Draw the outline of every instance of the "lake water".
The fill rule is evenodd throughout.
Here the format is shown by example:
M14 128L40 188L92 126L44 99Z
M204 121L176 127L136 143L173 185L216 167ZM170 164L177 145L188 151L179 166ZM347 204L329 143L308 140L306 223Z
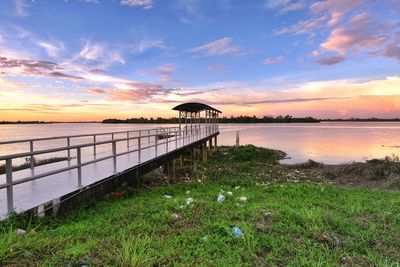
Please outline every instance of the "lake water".
M298 163L311 159L325 163L332 164L376 158L381 158L387 155L396 154L400 155L400 123L394 122L347 122L333 123L301 124L220 124L220 135L217 140L219 145L234 145L236 132L239 129L241 144L250 144L282 150L288 154L290 159L284 160L285 163ZM71 123L65 124L26 125L0 125L0 141L22 139L107 132L143 129L176 126L171 124L105 124L95 123L75 124ZM0 155L28 151L28 144L20 144L18 145L0 145ZM45 141L35 144L35 149L62 146L66 144L61 141L50 142ZM90 142L89 138L79 142Z

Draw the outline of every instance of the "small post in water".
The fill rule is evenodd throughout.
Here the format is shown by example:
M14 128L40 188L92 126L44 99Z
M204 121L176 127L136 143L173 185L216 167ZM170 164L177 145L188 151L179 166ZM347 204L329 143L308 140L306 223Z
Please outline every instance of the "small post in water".
M239 147L239 132L237 129L236 134L236 147Z

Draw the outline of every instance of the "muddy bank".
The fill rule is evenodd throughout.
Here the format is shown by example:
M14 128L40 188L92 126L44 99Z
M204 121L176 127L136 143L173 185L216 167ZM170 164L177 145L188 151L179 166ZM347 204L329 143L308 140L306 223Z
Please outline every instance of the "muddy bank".
M300 178L305 176L319 182L329 183L340 186L383 189L394 190L400 190L400 160L398 156L388 156L382 159L374 159L363 162L356 162L337 165L330 165L317 162L310 160L306 163L290 165L281 165L284 167L293 175Z

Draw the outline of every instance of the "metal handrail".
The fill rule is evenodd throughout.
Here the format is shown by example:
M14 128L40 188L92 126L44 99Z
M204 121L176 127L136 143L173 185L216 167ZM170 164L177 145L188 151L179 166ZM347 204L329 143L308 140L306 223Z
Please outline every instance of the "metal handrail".
M150 131L157 130L157 128L152 128L154 129L137 130L125 131L111 132L97 133L89 134L75 135L63 136L49 137L30 139L24 139L5 141L0 141L0 145L10 144L19 143L23 143L33 141L40 141L53 140L70 138L89 137L106 135L117 134L130 133L144 131ZM171 129L176 129L180 127L167 127Z

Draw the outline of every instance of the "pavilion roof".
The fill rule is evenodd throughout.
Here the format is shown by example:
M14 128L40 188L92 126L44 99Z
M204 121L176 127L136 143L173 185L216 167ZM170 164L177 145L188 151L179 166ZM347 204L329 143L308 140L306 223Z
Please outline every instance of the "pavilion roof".
M221 111L210 106L202 103L192 102L187 102L189 103L185 103L175 106L172 110L182 111L189 112L199 112L205 110L210 110L215 111L219 113L223 113Z

